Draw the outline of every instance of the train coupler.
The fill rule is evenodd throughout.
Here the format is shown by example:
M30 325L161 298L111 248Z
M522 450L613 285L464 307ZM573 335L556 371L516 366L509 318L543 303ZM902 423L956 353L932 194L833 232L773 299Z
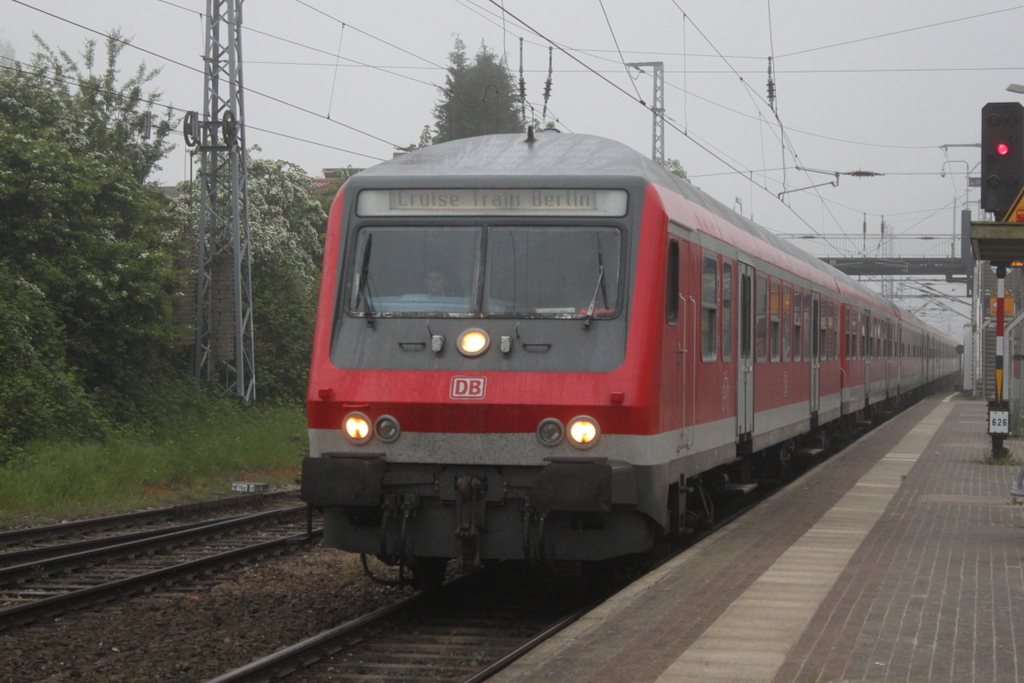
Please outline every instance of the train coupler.
M486 502L487 478L464 475L457 478L455 482L456 498L456 526L455 535L459 542L460 550L458 565L460 570L478 567L480 563L480 537L482 531L486 529Z
M407 554L406 550L408 526L411 519L415 517L421 502L418 494L395 494L386 497L381 508L381 518L379 536L379 551L378 556L392 564L403 564ZM399 534L393 553L388 543L389 530L392 520L399 520Z

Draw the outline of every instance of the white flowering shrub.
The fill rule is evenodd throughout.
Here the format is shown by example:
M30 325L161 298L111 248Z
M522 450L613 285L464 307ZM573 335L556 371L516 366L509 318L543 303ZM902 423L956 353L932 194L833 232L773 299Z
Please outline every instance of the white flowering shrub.
M309 176L298 166L286 161L256 158L249 154L247 175L254 332L256 390L259 401L299 402L304 398L308 372L322 252L322 236L326 221L326 215L319 201L315 198ZM180 195L173 203L181 233L194 241L199 209L198 183L179 184Z

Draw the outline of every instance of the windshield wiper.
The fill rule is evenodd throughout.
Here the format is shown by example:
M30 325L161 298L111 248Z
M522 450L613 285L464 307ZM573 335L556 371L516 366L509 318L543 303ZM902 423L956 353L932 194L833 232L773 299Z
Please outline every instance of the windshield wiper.
M608 309L608 300L604 276L605 270L603 262L603 254L599 235L597 236L598 250L598 258L599 272L597 284L588 308L584 323L584 328L589 328L593 318L598 292L602 294L605 309Z
M367 239L362 260L357 291L357 308L361 300L364 305L364 313L368 325L372 327L374 323L373 308L368 282L370 257L372 244L372 233L366 237Z

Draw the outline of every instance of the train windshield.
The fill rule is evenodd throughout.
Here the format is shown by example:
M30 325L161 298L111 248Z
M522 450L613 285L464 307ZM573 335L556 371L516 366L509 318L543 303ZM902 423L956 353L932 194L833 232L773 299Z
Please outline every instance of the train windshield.
M619 229L608 227L365 227L358 234L348 309L352 315L544 317L572 318L612 316L618 305L621 241Z
M489 229L488 237L484 305L484 313L498 314L554 316L606 315L614 312L617 305L620 247L618 230L613 228L583 228L505 227Z
M477 308L478 269L482 236L479 228L441 228L427 227L411 228L373 227L360 230L357 246L355 276L350 299L350 310L355 313L370 314L473 314Z

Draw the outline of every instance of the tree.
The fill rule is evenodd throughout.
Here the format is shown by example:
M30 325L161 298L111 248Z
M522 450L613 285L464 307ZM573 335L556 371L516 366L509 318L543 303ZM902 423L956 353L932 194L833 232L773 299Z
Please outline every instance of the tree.
M169 114L155 126L156 139L142 140L139 134L146 108L159 99L158 93L142 94L142 89L156 74L140 66L135 76L120 84L116 61L123 44L115 37L108 42L105 72L94 75L95 43L86 43L84 73L65 52L55 53L43 44L28 69L0 69L0 214L0 324L6 328L0 339L0 357L9 359L0 372L0 456L30 438L52 434L100 433L111 425L130 423L159 406L161 379L174 375L170 296L176 279L171 267L177 246L167 239L170 223L165 199L143 183L168 149ZM58 397L69 402L68 412L51 410ZM32 419L18 406L28 406Z
M680 161L672 158L669 158L664 161L663 166L670 172L687 181L687 174Z
M103 72L93 73L97 65L96 41L87 41L81 55L82 67L65 51L52 49L36 35L40 51L34 55L28 72L30 88L43 78L47 81L49 94L55 107L48 110L45 123L54 127L67 127L74 136L67 140L77 148L103 155L105 162L128 168L139 184L145 182L173 147L167 139L176 121L169 107L161 116L154 116L151 110L162 98L157 91L145 92L144 88L159 75L160 70L148 70L144 63L139 65L133 75L121 83L117 61L128 41L115 29L106 42L106 63ZM147 117L152 121L149 139L144 138Z
M103 423L74 372L67 365L63 345L64 334L54 313L41 290L24 279L11 275L9 264L0 259L0 463L18 451L21 445L33 438L48 436L67 438L95 435Z
M248 161L248 209L250 234L255 366L259 401L297 402L304 398L308 373L317 300L321 258L323 252L321 235L326 221L326 213L314 193L311 179L299 166L286 161L255 158L250 154ZM181 229L198 222L199 184L182 183L175 207Z
M421 131L418 142L403 147L397 146L394 148L399 152L410 152L430 146L433 141L434 132L429 124L426 124Z
M516 88L516 81L504 62L483 43L473 61L469 62L466 56L464 43L457 37L449 59L445 86L441 89L441 97L434 107L435 124L434 143L494 133L518 133L525 129L521 113L521 101Z
M11 44L3 36L3 31L0 29L0 68L13 66L16 56L15 50Z

